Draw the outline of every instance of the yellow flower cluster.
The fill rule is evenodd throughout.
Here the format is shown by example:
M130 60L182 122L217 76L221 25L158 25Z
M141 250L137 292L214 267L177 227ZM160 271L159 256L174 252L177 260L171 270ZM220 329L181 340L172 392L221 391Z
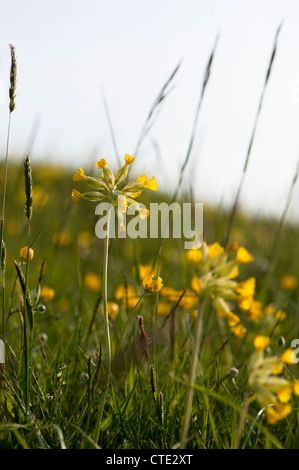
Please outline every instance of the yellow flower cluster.
M255 399L257 400L261 407L265 408L266 417L268 424L274 424L278 421L284 418L291 412L292 408L289 402L294 394L299 395L299 381L290 381L283 377L277 377L283 370L283 363L289 358L282 355L279 359L277 356L265 357L264 350L270 342L270 338L263 336L257 336L254 341L255 348L257 349L252 355L249 361L248 367L250 372L248 383L249 388L254 394ZM289 356L286 352L285 356Z
M216 242L210 245L209 246L205 241L200 249L189 250L187 253L187 261L194 265L196 272L191 281L191 290L202 298L211 297L218 315L226 318L231 331L237 338L241 338L246 334L246 329L241 323L239 316L232 312L229 301L236 301L242 309L246 305L251 306L253 299L255 288L255 278L250 278L242 282L238 282L234 279L239 276L239 269L240 265L249 263L253 260L253 256L243 247L239 246L237 242L232 242L226 250Z
M95 202L104 202L112 204L113 207L117 207L117 214L119 218L121 231L125 231L123 220L123 214L127 212L128 206L139 213L140 219L145 219L149 215L149 211L140 205L135 199L141 194L144 189L149 189L154 191L158 191L158 186L154 176L149 179L146 175L140 176L136 181L128 183L121 188L119 186L127 176L129 166L134 162L135 158L127 154L124 156L125 164L119 170L115 176L109 167L107 161L103 158L96 162L96 167L102 171L101 177L93 177L85 175L83 169L79 168L73 176L73 181L86 181L94 190L85 193L81 193L75 189L72 190L72 200L75 202L80 199L84 199Z

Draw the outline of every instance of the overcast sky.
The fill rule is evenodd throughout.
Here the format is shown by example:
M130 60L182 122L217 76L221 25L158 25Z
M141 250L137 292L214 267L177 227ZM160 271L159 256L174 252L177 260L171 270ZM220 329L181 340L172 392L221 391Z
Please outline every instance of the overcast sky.
M150 0L2 0L0 7L0 153L4 154L6 139L10 59L9 42L15 46L18 66L16 109L12 116L11 151L21 158L27 149L33 128L37 126L37 132L31 154L32 163L39 160L60 162L89 169L90 162L104 156L114 166L116 159L102 98L102 90L108 104L120 155L134 153L138 137L151 105L174 68L181 60L181 66L174 82L175 86L165 102L151 131L140 150L135 167L143 174L155 175L161 187L173 190L187 149L206 64L218 33L219 38L211 74L198 123L194 147L184 183L192 183L198 202L228 202L233 199L240 178L277 27L283 21L278 41L277 53L265 98L241 199L244 206L261 214L268 213L281 214L296 167L299 151L299 2L295 0ZM297 185L289 213L299 218L299 190Z

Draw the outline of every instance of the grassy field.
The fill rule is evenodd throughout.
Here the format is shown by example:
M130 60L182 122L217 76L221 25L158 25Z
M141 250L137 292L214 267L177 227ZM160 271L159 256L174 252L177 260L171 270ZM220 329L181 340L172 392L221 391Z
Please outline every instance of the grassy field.
M30 162L30 157L10 159L8 146L0 174L2 210L1 229L1 284L0 288L1 336L5 349L5 359L0 366L0 448L53 449L239 449L299 448L298 404L299 400L299 378L295 340L299 337L299 297L297 283L299 276L299 227L284 222L289 200L279 221L244 215L238 204L241 182L234 207L228 211L204 206L204 242L200 248L185 250L182 238L98 238L95 234L97 202L110 202L119 209L120 220L130 203L145 221L148 214L138 205L141 201L147 208L151 202L190 202L190 196L179 196L179 185L171 195L157 191L156 179L134 174L134 156L120 157L119 173L113 175L108 164L101 156L92 169L79 169L75 174L66 167ZM165 97L175 71L154 103L137 144L136 155L151 126L153 115ZM191 153L196 125L213 58L212 52L206 71L189 146L182 169L182 177ZM275 43L244 167L245 176L260 110L275 53ZM16 63L12 47L12 61L9 117L14 110ZM123 194L125 201L115 198Z

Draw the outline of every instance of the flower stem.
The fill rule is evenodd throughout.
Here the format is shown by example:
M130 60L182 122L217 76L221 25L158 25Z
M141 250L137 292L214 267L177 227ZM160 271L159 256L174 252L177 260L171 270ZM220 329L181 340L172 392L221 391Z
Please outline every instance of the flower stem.
M111 366L112 362L111 347L109 324L108 310L107 306L108 290L108 262L109 240L109 231L111 212L111 208L107 213L107 229L104 247L104 253L103 276L103 301L104 317L105 335L107 350L107 371L106 382L105 387L102 393L98 413L95 431L95 442L98 442L104 407L106 399L107 392L110 385L111 377Z
M197 319L196 317L195 332L194 349L193 351L188 390L183 423L180 438L180 448L184 448L187 440L190 422L192 408L194 389L194 385L196 376L196 372L198 363L198 356L200 344L201 335L202 331L202 321L204 306L204 301L199 300Z

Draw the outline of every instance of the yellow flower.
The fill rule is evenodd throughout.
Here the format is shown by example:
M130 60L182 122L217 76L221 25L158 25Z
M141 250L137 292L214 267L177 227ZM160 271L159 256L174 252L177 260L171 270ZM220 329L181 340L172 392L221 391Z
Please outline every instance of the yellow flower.
M40 296L43 300L48 301L54 300L53 299L55 295L55 291L52 288L47 286L43 286L41 289Z
M158 185L155 179L155 177L151 177L147 185L146 184L146 188L147 188L154 191L158 191Z
M238 325L240 323L240 319L237 315L230 311L225 313L225 318L227 319L229 326L233 326L231 327Z
M73 177L73 181L79 181L86 180L86 177L82 168L79 168L76 172Z
M255 292L255 285L256 281L254 277L252 277L240 283L239 283L236 289L236 290L240 295L243 298L253 297Z
M20 252L20 256L21 260L26 262L27 260L27 255L28 257L28 261L31 261L33 259L34 255L34 250L30 248L29 249L29 255L28 252L28 247L26 246L22 248L21 248Z
M268 424L275 424L277 421L282 419L286 417L291 411L291 407L290 405L277 402L273 406L273 407L270 406L266 408L266 417Z
M248 311L246 313L246 317L251 320L255 320L263 317L263 307L261 302L253 300L250 305L250 307Z
M119 312L119 306L115 302L109 301L107 303L107 307L108 315L113 321L118 314ZM104 316L104 308L102 304L101 309L101 315Z
M83 194L82 194L78 191L75 189L73 189L72 192L72 200L73 202L77 202L80 199L84 197Z
M133 156L129 156L131 155L126 154L124 158L125 158L125 165L127 166L133 163L135 159L135 157Z
M296 288L297 286L297 278L292 275L286 274L288 275L284 275L280 280L280 283L281 287L285 290L292 290Z
M293 382L293 390L295 395L298 396L299 396L299 380L298 382L297 380Z
M86 275L84 279L84 286L93 291L97 291L100 289L101 285L101 280L100 276L94 273L90 273Z
M162 279L161 277L156 277L158 278L154 280L154 273L152 273L150 274L144 278L143 283L143 287L146 292L151 293L157 292L161 290L163 286Z
M247 330L243 325L239 323L238 325L231 327L231 331L237 338L242 339L246 333L247 331Z
M278 366L274 368L271 372L272 374L277 375L281 374L283 370L283 366L284 365L280 364Z
M85 231L81 231L78 235L78 243L81 248L88 248L92 245L93 239L93 238L89 232Z
M179 299L182 293L170 287L165 286L164 288L163 286L163 291L161 292L161 296L170 302L177 302Z
M96 162L96 166L98 169L102 169L108 165L107 161L106 160L102 158L101 160L100 158L100 160Z
M64 246L65 247L70 245L72 240L72 238L71 234L66 232L58 233L57 232L53 234L52 239L53 244L60 246Z
M218 255L224 251L224 248L220 246L218 242L213 243L215 244L209 245L208 246L208 254L209 258L213 259L218 256Z
M241 296L238 300L239 307L243 310L247 311L249 310L252 303L253 302L253 298L251 297L244 297L243 299Z
M138 208L139 216L141 219L142 220L143 220L148 217L149 213L149 210L145 208Z
M124 286L126 285L122 284L118 286L115 292L115 298L119 300L122 300L128 297L136 296L136 291L134 287L135 286L130 285Z
M186 310L191 310L197 307L198 305L198 296L193 293L192 291L187 289L185 292L185 293L180 302L180 307Z
M230 242L226 250L227 253L230 254L237 250L239 246L238 242L237 241L233 241L231 242Z
M270 304L268 305L264 308L264 310L265 314L270 315L272 315L275 311L274 307L272 307L274 306Z
M254 345L255 349L259 351L263 351L269 346L270 342L270 338L267 336L261 335L257 335L254 339Z
M146 276L147 276L152 273L152 265L147 265L139 264L138 266L139 276L142 281ZM136 273L136 269L134 265L133 270L134 275Z
M187 261L192 264L196 264L200 262L202 259L203 255L202 250L198 249L189 249L191 250L187 250L186 257Z
M228 276L228 279L233 279L237 277L238 277L239 273L239 269L238 266L235 266L232 270Z
M159 301L158 306L158 315L163 316L168 316L171 310L170 304L165 301L161 300L163 301Z
M200 293L201 287L202 287L202 283L197 276L193 276L192 280L191 281L191 287L196 293Z
M280 359L283 363L290 364L290 365L294 364L293 360L292 359L292 354L294 350L291 348L289 348L284 351L284 352L280 357Z
M292 396L293 391L293 387L292 384L288 384L283 388L281 390L277 391L277 396L279 400L281 403L285 403L289 402Z
M235 261L238 264L243 264L252 262L254 258L252 256L244 247L239 247L236 254Z
M130 194L130 198L134 199L140 196L141 192L141 191L138 192Z
M130 285L125 286L123 284L118 286L115 292L115 295L116 299L121 300L124 307L133 308L134 308L137 303L139 299L139 298L136 291L134 286Z
M283 321L286 317L286 313L284 311L280 310L278 310L275 314L275 319L281 321Z
M158 191L158 185L156 181L155 182L155 177L150 178L150 180L148 180L148 177L144 175L143 175L139 177L137 181L144 186L144 188L150 189L154 191Z
M117 204L122 214L127 212L127 199L126 197L122 195L117 198Z

